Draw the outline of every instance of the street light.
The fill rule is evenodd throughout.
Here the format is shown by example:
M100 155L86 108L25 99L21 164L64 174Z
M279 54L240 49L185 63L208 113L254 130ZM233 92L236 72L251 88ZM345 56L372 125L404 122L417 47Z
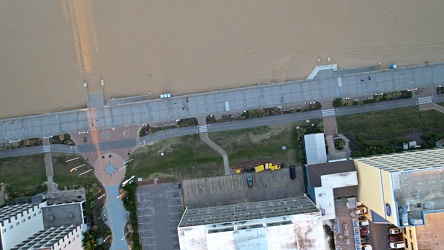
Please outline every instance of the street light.
M112 236L113 235L110 235L106 237L103 242L105 242L108 238Z

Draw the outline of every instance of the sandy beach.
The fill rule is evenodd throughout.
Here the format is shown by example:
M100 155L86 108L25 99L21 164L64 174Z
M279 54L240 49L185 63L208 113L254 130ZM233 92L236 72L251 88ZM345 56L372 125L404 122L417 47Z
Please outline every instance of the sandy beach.
M0 118L59 111L86 107L86 93L82 83L88 80L89 92L94 93L100 92L100 78L105 80L105 98L121 97L151 93L153 97L166 92L176 95L306 78L321 58L321 64L328 64L328 57L341 68L376 65L381 62L383 67L395 63L401 66L444 61L444 33L441 28L444 21L444 0L416 1L412 0L384 1L330 1L326 0L304 1L258 1L252 0L204 1L194 0L182 1L68 0L23 1L0 1Z

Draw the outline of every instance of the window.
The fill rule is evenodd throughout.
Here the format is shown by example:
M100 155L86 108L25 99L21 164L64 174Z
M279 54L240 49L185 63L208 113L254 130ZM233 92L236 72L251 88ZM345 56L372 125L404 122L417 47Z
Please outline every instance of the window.
M7 232L6 231L6 228L2 230L3 233Z
M41 214L41 211L39 209L38 214Z
M13 225L11 225L10 224L9 229L12 229L13 227Z
M409 237L412 238L412 231L413 230L409 229Z
M17 226L21 223L18 222L16 222L16 226Z
M34 217L37 215L34 213L33 216Z
M22 219L22 222L25 222L25 219Z
M31 218L31 216L28 216L28 220L32 219Z

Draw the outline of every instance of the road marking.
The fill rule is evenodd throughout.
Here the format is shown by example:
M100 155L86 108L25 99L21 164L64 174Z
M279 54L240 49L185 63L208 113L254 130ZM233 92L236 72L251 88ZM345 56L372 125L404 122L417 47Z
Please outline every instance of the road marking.
M192 196L192 192L191 187L190 180L188 180L190 193L190 196Z
M325 109L327 110L322 110L322 117L335 116L335 109Z
M208 128L207 129L207 125L202 125L198 126L199 133L203 133L207 132Z
M51 145L46 145L44 146L43 147L43 152L46 153L50 153L51 151Z
M426 97L422 97L418 98L418 102L417 100L418 105L427 104L432 103L432 96L428 96Z
M200 194L199 193L198 190L199 192L198 187L198 181L197 180L195 181L196 185L196 194Z

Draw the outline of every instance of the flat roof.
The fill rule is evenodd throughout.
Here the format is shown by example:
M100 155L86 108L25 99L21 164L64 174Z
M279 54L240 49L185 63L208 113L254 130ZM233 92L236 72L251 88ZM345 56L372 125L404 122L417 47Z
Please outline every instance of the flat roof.
M299 197L273 200L256 202L244 203L230 205L211 207L191 209L186 210L178 227L184 227L231 222L276 217L316 212L320 211L306 196L301 196Z
M424 170L405 173L392 173L393 187L394 196L399 207L408 205L409 209L408 218L413 218L420 219L421 215L421 212L428 213L432 213L435 211L444 209L444 168L438 168L436 169Z
M304 144L306 157L307 165L323 163L327 163L327 157L325 141L324 134L322 133L318 133L314 134L308 134L304 135Z
M321 180L321 176L346 172L356 171L356 168L353 160L344 160L346 161L327 162L329 163L316 164L307 166L308 176L308 183L310 187L320 187L322 184Z
M78 202L73 203L63 204L56 204L48 206L42 208L43 212L44 228L48 229L53 227L58 228L61 226L71 226L69 225L79 226L83 223L82 210L82 203Z

